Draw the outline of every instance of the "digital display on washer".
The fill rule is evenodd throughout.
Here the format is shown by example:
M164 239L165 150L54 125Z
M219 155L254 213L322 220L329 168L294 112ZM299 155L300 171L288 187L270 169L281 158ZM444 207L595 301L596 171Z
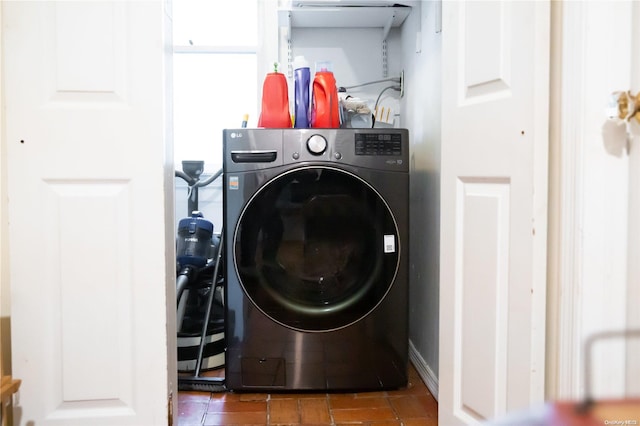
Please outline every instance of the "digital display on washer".
M375 155L396 156L400 156L402 153L401 133L355 133L355 155Z

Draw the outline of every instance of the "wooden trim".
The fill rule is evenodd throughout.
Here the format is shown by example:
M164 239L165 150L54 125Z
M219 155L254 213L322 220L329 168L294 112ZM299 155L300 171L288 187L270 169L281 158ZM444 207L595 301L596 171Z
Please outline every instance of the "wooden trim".
M546 392L547 399L574 398L579 395L579 368L581 364L580 319L582 308L580 293L582 262L582 248L580 243L582 223L583 199L582 195L584 183L582 142L585 138L584 113L584 68L586 52L586 4L582 2L560 2L554 9L554 30L562 45L556 57L560 64L554 64L552 87L559 88L559 106L552 101L551 120L551 131L552 196L550 202L548 297Z
M12 417L8 410L12 407L12 395L17 392L21 384L21 380L14 379L10 376L2 376L0 380L0 421L2 426L9 425Z
M534 404L544 400L545 386L545 351L540 349L545 347L546 332L545 328L546 320L544 313L546 304L547 266L548 207L549 165L549 139L550 77L549 73L550 61L551 14L549 2L538 2L535 9L536 35L535 49L534 114L534 137L533 186L535 190L533 195L532 228L533 237L532 260L531 314L531 338L530 355L531 359L530 402Z
M17 392L21 384L21 380L14 379L10 376L2 376L0 384L0 398L4 404L7 398L11 397L15 393Z
M411 341L409 341L409 357L417 372L435 399L438 400L438 388L439 390L438 378L417 350Z

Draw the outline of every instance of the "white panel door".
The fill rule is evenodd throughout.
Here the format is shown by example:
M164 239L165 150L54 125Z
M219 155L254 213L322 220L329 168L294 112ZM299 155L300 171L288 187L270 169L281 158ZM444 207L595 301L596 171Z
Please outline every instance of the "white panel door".
M439 422L446 425L475 423L544 400L544 353L548 126L549 6L548 1L443 2L442 50L443 54L442 113L442 178L439 391Z
M2 5L6 140L8 156L9 242L12 306L12 343L13 375L23 380L14 418L19 425L165 425L173 405L169 402L175 375L175 338L175 322L166 306L173 300L174 256L172 204L173 172L170 141L165 128L166 82L165 14L163 2L82 1L60 2L4 1Z

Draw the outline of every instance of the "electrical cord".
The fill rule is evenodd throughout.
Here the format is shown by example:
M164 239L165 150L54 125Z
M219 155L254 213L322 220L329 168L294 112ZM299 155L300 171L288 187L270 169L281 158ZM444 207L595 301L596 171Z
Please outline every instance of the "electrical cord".
M375 124L376 120L376 116L378 104L384 92L390 89L393 89L397 91L401 91L399 86L387 86L379 93L378 97L375 102L373 118L371 127L373 128Z
M396 83L400 83L400 78L394 77L390 78L388 78L374 81L366 82L361 84L349 86L341 86L338 91L342 93L348 91L346 90L351 89L365 86L384 82L391 81Z

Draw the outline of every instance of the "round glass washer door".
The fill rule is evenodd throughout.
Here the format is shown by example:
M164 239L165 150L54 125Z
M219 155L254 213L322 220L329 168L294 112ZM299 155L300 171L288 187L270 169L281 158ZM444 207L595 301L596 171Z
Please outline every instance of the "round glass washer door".
M398 268L399 248L397 225L385 201L369 184L355 175L340 169L314 166L290 171L282 174L267 183L251 198L242 212L235 232L234 245L235 265L243 290L256 307L273 320L293 329L307 331L329 331L345 327L367 316L382 301L392 285Z

